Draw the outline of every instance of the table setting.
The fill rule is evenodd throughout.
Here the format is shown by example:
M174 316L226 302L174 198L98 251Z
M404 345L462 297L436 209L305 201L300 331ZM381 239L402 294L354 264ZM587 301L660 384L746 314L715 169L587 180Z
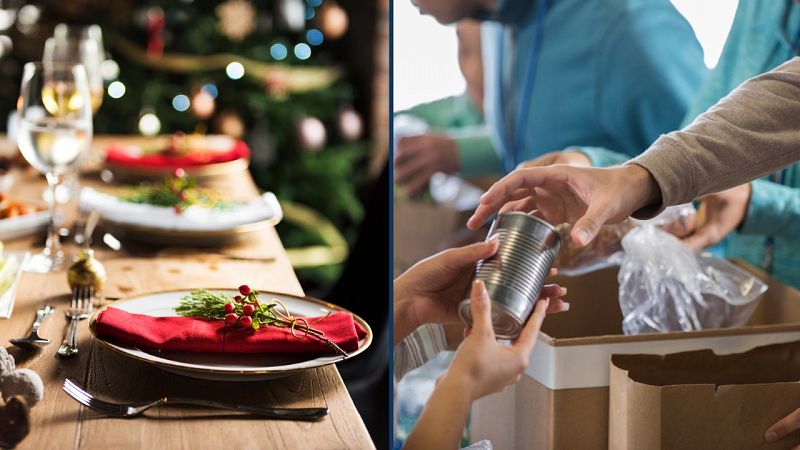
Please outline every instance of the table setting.
M0 197L0 208L8 208L8 217L0 217L0 342L0 397L0 448L46 448L64 441L74 448L125 447L134 435L140 447L177 448L311 448L374 447L334 365L357 356L372 344L372 330L362 318L335 304L305 296L274 227L284 216L279 201L272 192L259 192L247 169L250 151L242 140L198 134L145 137L93 135L92 118L103 98L94 87L92 66L98 63L92 26L79 33L78 43L49 41L42 61L25 64L14 141L0 136L0 153L21 153L25 159L12 169L13 181Z

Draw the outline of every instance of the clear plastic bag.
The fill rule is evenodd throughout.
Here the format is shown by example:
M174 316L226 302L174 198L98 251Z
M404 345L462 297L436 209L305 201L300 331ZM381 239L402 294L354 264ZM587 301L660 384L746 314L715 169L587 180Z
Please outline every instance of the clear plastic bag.
M628 219L617 224L603 226L596 237L586 247L580 247L573 243L570 237L571 226L562 225L558 228L561 239L561 249L554 265L558 268L560 274L568 276L577 276L607 267L618 265L621 259L622 240L627 233L635 227L649 224L660 228L678 237L683 237L691 233L694 227L696 212L695 208L690 204L668 207L660 214L654 218L644 221L632 219Z
M619 284L619 301L623 316L623 330L626 335L653 332L690 331L703 329L739 326L747 322L757 303L756 299L767 290L767 285L746 271L725 260L708 255L697 256L674 236L650 224L645 224L632 229L622 240L623 253L618 276Z

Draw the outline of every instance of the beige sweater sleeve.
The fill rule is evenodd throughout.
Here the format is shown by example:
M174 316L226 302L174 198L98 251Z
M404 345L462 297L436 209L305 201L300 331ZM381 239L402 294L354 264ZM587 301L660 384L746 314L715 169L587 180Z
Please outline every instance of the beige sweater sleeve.
M773 172L800 159L800 57L796 57L773 70L745 82L682 130L663 135L644 153L629 162L643 166L652 174L661 189L663 207L689 202L701 195L716 192L742 184ZM652 211L649 207L647 212L639 211L637 215L651 215Z

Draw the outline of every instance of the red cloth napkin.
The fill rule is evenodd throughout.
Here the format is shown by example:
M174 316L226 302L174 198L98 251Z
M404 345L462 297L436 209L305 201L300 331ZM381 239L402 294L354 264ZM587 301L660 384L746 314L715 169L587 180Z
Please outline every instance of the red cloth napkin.
M318 353L322 354L337 353L332 348L316 338L303 336L301 332L297 332L298 337L293 336L288 328L264 327L258 330L246 329L239 327L226 327L223 320L210 320L178 316L166 317L155 317L127 312L110 306L98 315L94 328L97 335L146 350L228 353ZM312 327L324 332L324 336L334 342L345 351L352 352L358 348L358 341L366 336L366 331L361 325L354 321L351 314L344 312L336 312L313 324ZM307 318L311 323L318 318Z
M181 155L171 155L159 153L142 154L137 150L130 147L112 143L108 146L106 158L108 162L120 165L131 166L137 166L143 168L164 168L168 169L185 168L215 163L222 163L244 158L249 158L250 152L249 148L245 142L237 139L231 149L224 151L209 151L200 149Z

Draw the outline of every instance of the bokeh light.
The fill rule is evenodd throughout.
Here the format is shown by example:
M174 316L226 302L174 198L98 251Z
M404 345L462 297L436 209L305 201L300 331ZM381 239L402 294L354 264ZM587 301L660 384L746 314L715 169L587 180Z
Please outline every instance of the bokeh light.
M311 49L308 44L302 43L298 43L294 48L294 53L297 58L301 60L307 60L311 55Z
M115 82L110 83L107 89L108 95L112 98L116 99L120 98L125 94L126 90L126 86L122 82L118 81L113 81Z
M183 94L179 94L174 97L172 101L172 105L175 110L182 112L188 110L190 106L190 102L189 97Z
M234 61L227 65L225 70L227 75L230 79L237 80L243 77L245 72L244 66L239 62Z
M276 60L282 60L286 58L288 54L288 51L285 45L278 43L271 45L270 51L270 55Z
M306 39L308 43L315 46L319 45L323 43L324 39L322 32L317 29L313 28L308 30L306 34Z

